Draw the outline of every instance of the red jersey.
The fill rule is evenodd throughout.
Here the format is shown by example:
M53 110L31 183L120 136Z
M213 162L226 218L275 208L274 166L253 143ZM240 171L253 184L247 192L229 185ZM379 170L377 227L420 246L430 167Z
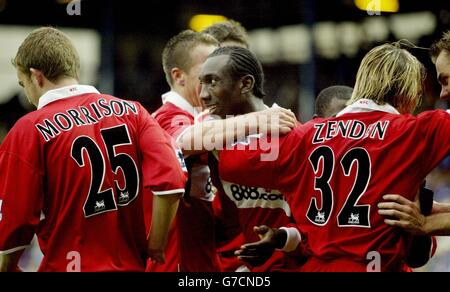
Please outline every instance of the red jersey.
M173 272L177 271L188 272L213 272L220 271L219 259L216 253L214 226L214 215L212 207L212 201L214 197L207 160L207 154L189 156L186 161L189 172L189 177L185 196L180 202L174 227L177 231L172 230L168 242L168 248L166 252L166 265L154 265L149 261L147 271L164 271ZM172 91L162 96L164 105L153 114L158 123L177 141L187 129L194 124L194 117L198 113L184 98Z
M381 202L384 194L401 194L412 201L426 175L444 158L449 154L450 140L450 115L443 110L424 112L416 117L411 115L401 115L390 105L380 106L369 100L361 100L341 111L336 118L314 120L296 128L289 134L272 143L273 147L268 150L224 151L221 154L220 174L224 179L239 183L280 189L286 195L293 212L294 218L307 242L312 258L304 266L305 270L320 270L339 271L349 268L356 271L366 271L370 251L377 251L381 256L381 270L398 270L402 268L406 244L406 233L385 224L383 216L378 215L377 203ZM269 152L278 152L278 159L271 161L261 161L261 155ZM236 170L244 168L253 175L243 176Z
M260 240L258 236L253 229L254 226L265 225L276 228L286 226L293 222L291 218L291 211L287 201L282 193L276 190L267 189L259 187L249 187L230 182L220 179L220 182L214 182L219 185L219 189L218 196L221 196L222 201L227 200L234 205L243 235L245 243L255 242ZM273 255L265 264L260 267L250 267L255 271L259 272L274 271L281 269L286 270L290 268L295 269L294 263L290 263L288 255L280 251L276 251ZM246 169L240 168L235 170L235 176L245 176L249 174ZM227 159L234 159L232 155L228 155ZM225 210L227 214L231 215L230 210ZM222 159L218 164L222 164Z
M186 178L181 168L170 138L139 103L101 94L94 88L89 86L76 85L49 91L39 99L38 110L21 118L9 133L0 148L0 166L2 178L0 182L0 250L4 253L13 252L27 247L36 231L44 257L39 271L66 271L72 259L79 255L80 271L145 271L147 243L143 207L143 191L145 187L152 190L154 195L165 195L183 192Z

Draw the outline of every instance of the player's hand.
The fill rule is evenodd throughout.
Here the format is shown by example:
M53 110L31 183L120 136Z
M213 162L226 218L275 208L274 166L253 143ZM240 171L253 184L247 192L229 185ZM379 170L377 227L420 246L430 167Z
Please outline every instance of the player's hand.
M421 213L417 202L413 202L399 195L392 195L391 194L383 196L384 202L378 204L378 213L381 215L391 217L384 220L386 224L393 226L401 227L410 233L417 235L426 235L425 226L426 221L426 217Z
M165 262L165 254L163 250L152 249L148 249L148 256L151 260L153 263L160 264L164 264Z
M272 255L275 249L279 247L279 233L278 229L271 228L267 226L263 225L264 226L255 226L254 229L255 233L257 233L260 239L259 241L242 245L240 249L235 252L235 254L239 259L252 265L253 266L260 266L264 264Z
M276 133L285 134L291 131L297 124L297 120L295 114L290 110L279 107L273 107L259 112L258 118L259 128L259 132L262 133L266 132L269 133Z

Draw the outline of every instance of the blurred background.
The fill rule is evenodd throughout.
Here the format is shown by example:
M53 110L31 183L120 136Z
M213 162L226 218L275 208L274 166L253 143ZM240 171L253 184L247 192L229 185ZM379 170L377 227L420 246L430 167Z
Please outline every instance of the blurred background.
M419 47L428 48L446 30L450 29L450 4L445 0L238 0L153 0L149 1L91 0L72 1L68 0L0 0L0 143L17 119L32 110L17 83L16 74L11 62L21 42L36 27L50 25L61 29L72 38L80 54L82 65L82 83L95 85L100 91L127 99L139 100L151 113L161 105L161 95L168 90L161 64L162 49L170 37L185 29L200 29L214 21L229 18L239 22L247 29L250 39L250 48L263 63L266 77L267 104L277 103L294 111L301 121L309 120L313 113L315 96L324 88L335 84L353 86L357 69L364 54L375 45L389 41L407 39ZM421 109L448 108L448 102L438 100L440 90L437 82L435 69L425 49L413 49L412 51L427 67L426 91ZM428 179L427 186L435 191L435 198L440 201L450 201L450 159L441 165ZM450 239L441 236L436 257L422 271L450 271ZM23 265L36 266L39 258L26 257Z

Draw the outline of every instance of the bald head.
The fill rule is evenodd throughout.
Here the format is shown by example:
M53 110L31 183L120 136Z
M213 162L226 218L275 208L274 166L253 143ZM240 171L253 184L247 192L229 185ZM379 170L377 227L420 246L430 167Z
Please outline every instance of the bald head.
M346 86L331 86L326 88L320 92L316 100L315 107L315 113L314 117L327 118L333 116L346 107L346 103L351 97L353 92L353 88Z

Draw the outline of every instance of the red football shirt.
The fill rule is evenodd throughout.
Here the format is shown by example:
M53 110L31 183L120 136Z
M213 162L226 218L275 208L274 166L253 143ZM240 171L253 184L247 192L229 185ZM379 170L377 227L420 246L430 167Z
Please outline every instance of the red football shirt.
M245 243L255 242L260 240L258 236L253 229L254 226L265 225L276 228L286 226L292 223L291 211L284 195L280 191L256 187L249 187L226 181L222 179L216 183L220 184L219 191L217 195L221 197L222 202L228 201L236 210L233 215L228 209L225 214L237 216L243 235ZM259 267L249 267L254 271L261 272L294 269L298 268L290 258L288 254L279 251L275 251L271 258L263 265ZM239 176L247 176L249 174L245 168L237 168L234 175ZM226 220L232 221L233 217ZM231 156L227 159L234 159ZM219 165L224 161L220 160Z
M220 271L220 263L216 252L214 226L214 216L212 202L214 195L211 183L206 152L205 154L189 156L186 160L189 170L189 178L187 194L180 202L175 223L170 235L166 252L166 263L162 265L154 265L149 261L147 271L160 271L173 272L177 271L188 272L213 272ZM194 123L194 116L198 113L184 98L172 91L163 95L163 105L153 115L161 126L165 130L176 140Z
M449 154L450 140L450 115L444 111L429 111L416 116L400 114L390 105L379 106L368 100L361 100L342 111L336 118L315 120L296 128L289 134L279 140L274 139L270 149L259 145L259 149L242 151L221 151L220 175L226 180L248 185L254 185L279 189L286 195L296 221L307 242L312 257L303 268L307 270L326 270L337 271L349 269L359 271L365 271L374 251L381 255L381 270L394 270L401 269L405 251L405 233L384 223L384 218L377 213L377 203L381 202L384 194L401 194L412 200L427 174L444 158ZM278 153L278 158L272 161L261 161L261 154ZM251 175L242 176L238 169L246 169Z
M81 271L144 271L147 245L142 196L144 188L152 189L154 195L165 195L183 192L186 178L181 168L170 138L139 103L97 93L94 87L78 85L49 91L40 98L38 110L21 118L9 133L0 148L0 166L2 178L0 182L0 250L4 253L12 252L27 247L36 231L44 256L39 271L65 271L73 267L73 259L78 258Z

